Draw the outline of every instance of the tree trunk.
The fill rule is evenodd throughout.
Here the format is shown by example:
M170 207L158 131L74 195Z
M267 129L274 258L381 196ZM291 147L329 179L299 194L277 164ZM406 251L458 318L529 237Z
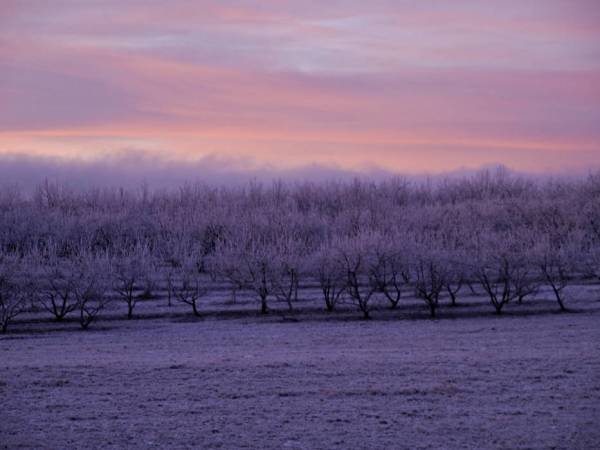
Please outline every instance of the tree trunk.
M196 301L192 301L192 307L194 316L199 317L201 315L197 307L197 303Z
M87 330L89 326L92 322L94 319L94 314L86 311L84 306L82 305L80 309L80 325L83 330Z
M449 306L456 307L457 305L457 301L456 303L457 298L456 293L455 293L449 288L447 289L451 299L451 305Z
M559 290L553 285L552 284L552 288L554 292L556 299L559 305L561 311L563 312L567 311L567 310L561 297L561 294Z
M168 305L168 307L171 307L172 305L172 282L169 278L167 281Z
M436 316L436 307L435 303L431 302L429 302L430 314L431 318L435 318Z
M92 318L90 317L85 317L85 314L82 310L80 318L80 325L83 330L87 330L92 321Z
M265 315L268 314L267 300L266 296L261 296L261 314Z
M321 289L323 294L327 312L331 312L334 310L335 304L335 294L336 293L332 292L332 288L327 287L323 285Z
M400 300L400 296L396 296L398 297L394 299L391 295L384 291L384 294L390 303L390 309L396 309L398 305Z
M294 284L294 301L297 302L298 300L299 282L298 276L296 274Z
M133 305L132 303L128 303L128 308L127 319L130 320L133 318Z

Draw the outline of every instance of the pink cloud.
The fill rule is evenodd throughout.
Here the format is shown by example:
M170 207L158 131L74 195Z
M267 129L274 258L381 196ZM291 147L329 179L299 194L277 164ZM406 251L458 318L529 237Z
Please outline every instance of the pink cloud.
M419 4L378 1L367 7L364 2L213 2L138 2L118 3L59 1L51 3L38 1L9 2L0 15L0 152L73 155L79 151L97 157L134 141L181 158L203 157L209 154L250 157L283 166L309 164L316 161L350 167L377 164L399 169L435 171L476 164L505 163L523 169L559 167L567 161L582 165L599 163L600 124L600 31L591 24L600 11L595 2L583 1L576 6L563 0L507 2L493 6L466 0L426 8Z

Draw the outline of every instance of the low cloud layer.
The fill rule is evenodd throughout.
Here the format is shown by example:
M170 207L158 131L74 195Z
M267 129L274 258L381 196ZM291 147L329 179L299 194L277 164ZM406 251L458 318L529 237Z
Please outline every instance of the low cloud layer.
M373 169L362 173L314 164L293 169L283 170L266 166L242 169L243 161L233 161L221 160L211 157L188 163L169 161L141 152L136 152L114 156L98 161L63 160L56 158L35 158L17 155L0 156L0 185L15 185L27 192L46 180L75 188L98 187L114 187L137 188L144 184L156 189L177 187L185 183L202 183L227 186L246 184L252 180L267 182L279 179L290 182L310 181L317 182L335 180L348 180L358 177L381 179L394 175L389 171Z
M217 186L240 186L252 181L269 183L276 180L281 180L288 183L307 182L349 181L356 178L379 181L399 176L415 181L430 179L451 178L471 175L480 170L501 168L507 170L500 164L494 164L474 169L465 168L436 174L407 174L376 168L359 171L346 170L338 167L313 164L285 170L267 166L261 166L250 160L227 160L214 157L209 157L193 162L170 161L141 151L130 151L94 161L71 160L49 157L42 158L17 155L8 155L0 156L0 187L15 186L25 192L30 192L38 186L46 181L76 189L96 187L122 187L128 189L136 189L146 184L150 189L174 189L186 183L199 183ZM584 176L594 170L587 169L576 172L571 171L559 172L552 175L567 176ZM542 175L513 171L513 173L525 176L538 177Z

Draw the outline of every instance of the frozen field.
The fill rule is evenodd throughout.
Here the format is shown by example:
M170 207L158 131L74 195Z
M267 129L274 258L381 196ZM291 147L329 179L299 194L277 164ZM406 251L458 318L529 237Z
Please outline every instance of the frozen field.
M440 320L431 321L422 303L412 303L390 312L382 302L372 321L361 321L356 311L325 314L306 304L293 318L275 313L263 318L253 313L257 304L222 305L221 313L195 319L182 304L167 309L162 299L141 303L135 311L143 319L125 321L119 303L85 333L74 323L56 324L35 315L25 316L13 326L12 333L0 337L0 448L119 448L416 449L420 448L535 449L593 449L600 444L600 303L597 288L583 288L568 305L576 312L557 315L554 302L540 297L521 305L508 305L505 316L497 317L483 298L468 299L469 307L457 308L440 307ZM206 310L217 309L206 302Z

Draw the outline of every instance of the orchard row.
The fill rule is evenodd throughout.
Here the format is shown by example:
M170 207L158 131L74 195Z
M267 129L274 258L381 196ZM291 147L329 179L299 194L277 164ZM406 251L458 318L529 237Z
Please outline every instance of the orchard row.
M574 279L593 278L600 281L600 175L578 180L532 180L502 172L483 172L467 178L416 183L399 178L380 183L365 182L287 185L279 182L267 187L256 183L240 188L217 188L192 184L170 192L107 190L72 191L46 182L30 197L10 187L0 191L0 324L5 331L12 319L34 303L60 320L69 314L78 314L82 327L87 328L109 301L119 299L127 303L128 317L132 317L138 300L156 279L166 284L169 298L189 304L195 314L200 314L200 302L215 283L226 283L235 292L252 292L261 311L267 314L271 298L286 302L293 309L299 288L308 283L318 283L326 309L334 310L341 298L354 303L365 318L369 317L375 296L383 297L395 308L408 293L422 299L434 317L443 292L453 301L465 286L480 285L498 314L511 301L520 301L543 286L550 287L560 309L566 309L564 290Z

